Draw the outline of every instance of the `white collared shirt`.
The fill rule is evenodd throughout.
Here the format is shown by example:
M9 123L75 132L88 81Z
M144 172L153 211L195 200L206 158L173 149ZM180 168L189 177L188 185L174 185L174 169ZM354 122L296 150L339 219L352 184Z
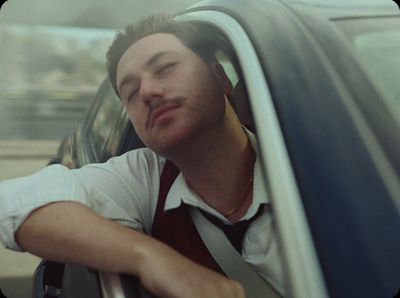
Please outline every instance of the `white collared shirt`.
M0 241L4 246L14 250L21 250L15 242L14 234L20 225L32 211L49 203L68 200L82 203L105 217L137 230L150 234L157 203L161 173L165 163L165 159L146 148L131 151L119 157L115 157L103 164L92 164L85 166L80 169L70 170L61 165L51 165L30 176L0 182ZM249 226L243 241L242 256L256 271L273 285L281 294L285 293L284 277L275 234L273 218L261 171L259 159L257 157L254 169L253 202L242 219L250 219L255 215L261 204L265 204L264 213ZM165 210L176 208L183 202L201 209L219 218L227 225L230 221L206 204L187 184L183 176L179 174L168 193L165 206ZM248 133L252 146L256 149L254 135Z

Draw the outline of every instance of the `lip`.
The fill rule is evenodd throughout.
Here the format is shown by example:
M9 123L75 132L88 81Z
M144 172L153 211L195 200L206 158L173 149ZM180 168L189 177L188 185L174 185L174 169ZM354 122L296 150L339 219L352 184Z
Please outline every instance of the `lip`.
M180 106L176 104L166 104L168 105L164 105L153 110L150 116L150 127L153 127L156 123L158 119L159 119L165 114L170 111L178 108Z

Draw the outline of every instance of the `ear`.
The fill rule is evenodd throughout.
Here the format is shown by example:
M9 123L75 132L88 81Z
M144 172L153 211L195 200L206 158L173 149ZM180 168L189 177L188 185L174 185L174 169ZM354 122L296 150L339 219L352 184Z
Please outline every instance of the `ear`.
M224 69L222 65L220 63L216 62L212 62L210 65L217 78L218 78L221 83L223 87L224 94L231 97L233 88L232 83L229 78L226 74Z

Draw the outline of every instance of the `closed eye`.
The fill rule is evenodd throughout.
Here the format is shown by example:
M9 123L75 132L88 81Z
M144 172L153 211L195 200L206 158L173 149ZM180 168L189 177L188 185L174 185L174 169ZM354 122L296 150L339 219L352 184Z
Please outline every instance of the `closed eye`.
M161 76L170 72L177 63L173 62L171 63L167 63L163 65L159 68L157 69L156 74L159 76Z
M138 91L138 89L134 89L128 96L126 101L129 103L133 101L135 99L136 99Z

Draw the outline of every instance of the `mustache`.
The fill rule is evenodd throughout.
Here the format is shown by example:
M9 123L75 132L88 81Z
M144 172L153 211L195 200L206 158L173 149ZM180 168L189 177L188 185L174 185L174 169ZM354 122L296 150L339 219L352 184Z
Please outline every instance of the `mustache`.
M161 107L168 106L172 106L179 105L183 102L184 98L182 97L173 97L175 98L165 99L155 99L150 103L147 115L146 120L145 126L148 127L150 126L153 118L153 112L156 110Z

